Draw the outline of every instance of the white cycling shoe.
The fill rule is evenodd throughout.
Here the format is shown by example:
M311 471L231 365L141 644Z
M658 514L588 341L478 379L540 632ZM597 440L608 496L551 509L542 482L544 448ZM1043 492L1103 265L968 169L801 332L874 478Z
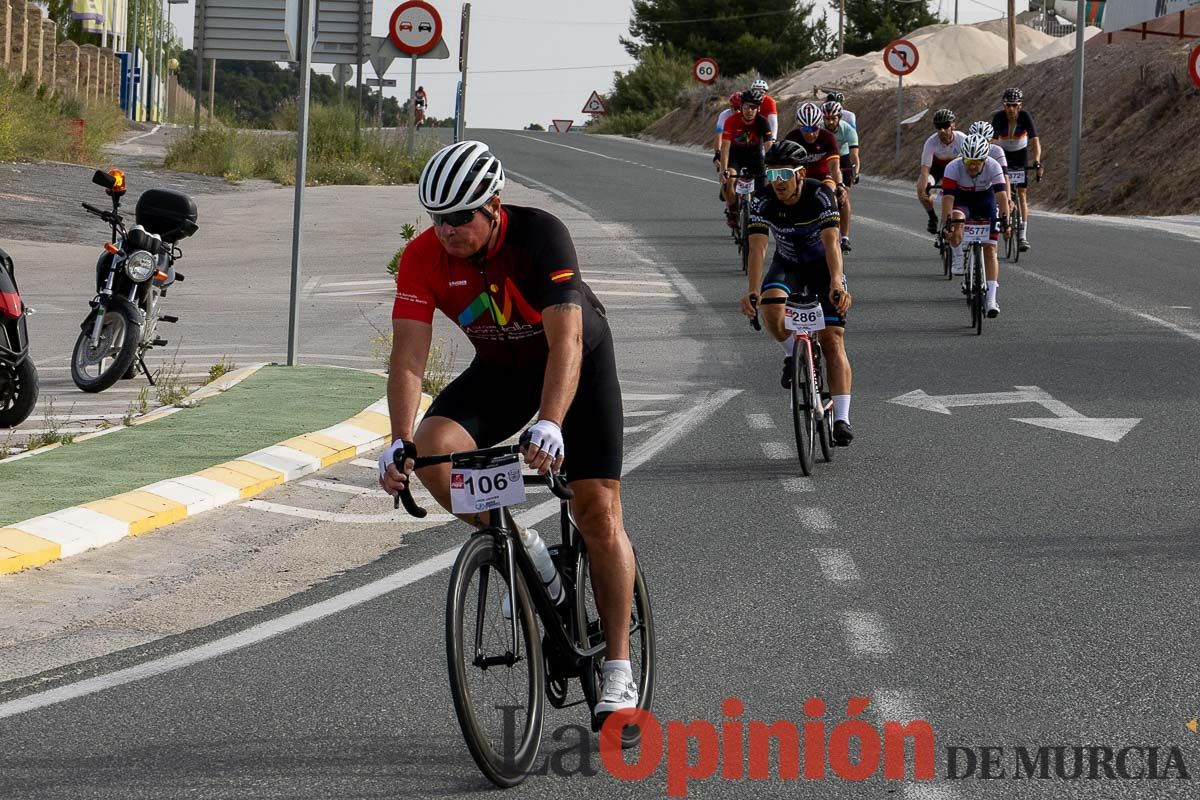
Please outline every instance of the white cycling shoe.
M610 714L617 711L636 708L639 700L638 689L634 680L622 670L617 669L604 672L600 698L596 705L594 711L597 716Z
M986 305L986 316L990 319L998 317L1000 312L998 302L994 300L989 300Z
M960 276L965 275L965 268L963 262L959 262L956 264L952 263L951 268L951 276Z

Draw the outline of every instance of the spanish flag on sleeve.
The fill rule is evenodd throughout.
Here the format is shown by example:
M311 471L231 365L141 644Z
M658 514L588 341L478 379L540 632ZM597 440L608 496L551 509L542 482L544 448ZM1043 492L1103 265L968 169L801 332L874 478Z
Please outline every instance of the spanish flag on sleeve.
M561 270L550 273L550 280L555 283L562 283L570 280L575 274L574 270Z

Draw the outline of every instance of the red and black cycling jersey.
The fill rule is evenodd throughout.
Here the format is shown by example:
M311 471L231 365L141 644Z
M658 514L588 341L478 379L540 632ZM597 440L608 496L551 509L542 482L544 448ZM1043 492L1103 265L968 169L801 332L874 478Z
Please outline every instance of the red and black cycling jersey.
M729 116L725 123L722 134L722 139L730 142L731 152L740 150L761 149L764 144L770 137L771 131L769 123L761 113L757 114L748 124L740 113Z
M839 158L839 146L835 134L824 128L820 128L817 132L817 138L812 142L808 142L798 126L786 135L785 139L799 143L807 153L804 163L807 177L822 180L831 178L831 164Z
M583 308L583 350L586 354L609 336L603 306L580 276L576 251L564 223L548 212L527 207L503 206L500 212L500 230L496 242L483 260L449 256L431 228L423 232L405 248L397 274L397 289L392 318L432 323L435 307L461 328L475 347L477 361L517 368L544 367L549 347L542 322L542 310L558 304L574 304Z
M1015 127L1010 132L1007 113L1002 109L994 114L992 124L995 131L997 143L1005 150L1009 169L1023 169L1027 166L1028 147L1029 139L1038 136L1031 116L1024 109L1018 110Z

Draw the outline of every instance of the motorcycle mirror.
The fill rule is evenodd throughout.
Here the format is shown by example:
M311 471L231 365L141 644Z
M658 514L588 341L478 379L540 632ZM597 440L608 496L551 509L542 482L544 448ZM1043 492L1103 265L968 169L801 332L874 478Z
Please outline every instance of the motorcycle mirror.
M104 171L96 170L92 178L92 182L107 189L111 188L115 183L115 178Z

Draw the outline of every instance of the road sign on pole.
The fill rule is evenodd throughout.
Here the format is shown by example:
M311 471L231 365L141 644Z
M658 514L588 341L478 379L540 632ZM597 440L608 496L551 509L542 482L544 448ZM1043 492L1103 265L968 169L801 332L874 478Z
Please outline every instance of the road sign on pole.
M564 119L554 119L552 122L552 130L557 133L566 133L570 130L574 120Z
M442 20L437 10L425 0L408 0L395 9L390 18L388 33L391 40L406 55L419 56L433 49L442 38Z
M397 86L397 79L391 79L369 78L364 81L365 85L379 87L393 88Z
M299 33L298 52L301 86L299 117L297 131L297 146L291 273L287 366L295 366L297 362L299 309L298 298L300 282L303 209L303 196L306 179L307 141L311 84L311 63L312 41L308 34L312 29L310 21L317 13L316 0L302 0L299 12Z
M596 91L593 91L582 109L582 113L592 114L592 115L609 113L602 99Z
M707 57L702 57L695 61L693 69L693 75L697 81L706 84L711 84L715 82L719 74L719 69L718 64L715 59Z
M913 73L919 62L919 53L915 45L904 39L897 39L887 45L883 53L884 62L887 69L898 77L896 122L895 137L895 152L899 157L901 148L901 123L903 115L903 76Z
M203 59L278 61L295 61L290 52L287 21L289 0L203 0L197 4L196 21L198 52ZM358 63L362 29L369 32L374 0L320 0L314 23L309 28L316 30L316 38L312 41L310 63ZM365 27L359 23L364 17L366 21Z
M1200 46L1197 46L1192 52L1189 59L1189 66L1188 71L1193 82L1200 88Z
M341 85L347 84L352 78L354 74L354 70L352 66L348 64L336 64L332 74L335 82Z

